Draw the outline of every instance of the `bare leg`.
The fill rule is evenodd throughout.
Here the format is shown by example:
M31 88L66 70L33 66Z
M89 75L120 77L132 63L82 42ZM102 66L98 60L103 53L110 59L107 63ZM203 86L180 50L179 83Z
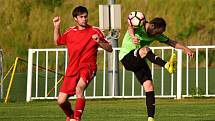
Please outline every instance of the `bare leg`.
M77 96L75 108L74 113L74 119L75 117L76 121L80 121L82 114L84 110L85 105L85 101L84 92L87 86L88 85L84 82L83 78L80 78L76 87L76 96Z
M62 110L63 110L66 115L68 121L70 118L73 118L73 110L71 108L71 104L68 100L68 96L69 98L68 94L67 94L60 92L58 98L58 104Z

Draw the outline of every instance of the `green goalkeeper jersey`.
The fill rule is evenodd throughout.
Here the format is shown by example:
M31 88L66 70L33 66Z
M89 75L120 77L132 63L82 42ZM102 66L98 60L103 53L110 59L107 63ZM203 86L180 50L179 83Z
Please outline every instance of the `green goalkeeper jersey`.
M119 60L122 60L124 56L130 52L132 50L143 47L149 45L154 41L158 41L163 42L167 41L169 39L168 37L164 35L152 36L148 36L148 35L145 30L144 27L138 27L140 28L136 28L135 32L135 36L138 37L139 41L139 45L138 43L137 45L133 43L132 39L129 33L127 31L123 39L122 45L119 53Z

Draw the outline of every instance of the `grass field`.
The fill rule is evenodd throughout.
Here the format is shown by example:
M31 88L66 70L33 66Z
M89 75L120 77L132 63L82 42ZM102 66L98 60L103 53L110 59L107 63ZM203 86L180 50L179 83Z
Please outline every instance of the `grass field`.
M85 110L82 121L147 121L145 105L145 99L112 99L110 100L87 100L87 104ZM190 99L175 100L173 99L156 99L156 121L215 121L215 99L212 98L208 99L201 98L197 99L192 98ZM29 103L12 103L4 104L0 103L0 121L64 121L65 118L63 113L58 107L55 101L47 101L49 102L41 101L34 101ZM72 99L73 103L74 105L74 101Z

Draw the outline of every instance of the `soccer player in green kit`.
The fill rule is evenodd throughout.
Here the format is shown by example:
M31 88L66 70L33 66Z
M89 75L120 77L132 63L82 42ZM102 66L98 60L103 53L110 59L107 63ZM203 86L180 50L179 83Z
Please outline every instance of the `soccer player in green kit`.
M160 41L158 42L164 43L177 49L182 49L189 57L193 57L194 53L186 46L174 40L169 39L167 36L163 35L163 31L164 32L166 27L166 23L164 19L162 18L154 18L149 22L145 21L143 25L137 28L134 28L134 27L130 25L128 26L128 30L124 36L121 49L119 54L119 58L121 62L127 70L134 72L135 75L142 86L143 86L146 93L146 104L148 116L148 121L154 121L155 107L155 100L154 87L153 85L151 71L147 63L146 64L146 59L162 67L166 68L169 73L173 73L176 69L176 56L173 52L173 54L168 62L167 62L163 60L159 57L154 54L148 46L153 42L156 41Z

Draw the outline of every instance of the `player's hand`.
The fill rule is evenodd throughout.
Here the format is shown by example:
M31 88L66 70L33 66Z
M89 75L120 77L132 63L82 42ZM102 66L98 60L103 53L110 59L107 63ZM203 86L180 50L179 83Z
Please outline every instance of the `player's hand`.
M61 22L61 20L59 16L57 16L53 18L53 21L54 27L59 27Z
M139 40L135 35L133 38L132 36L132 40L134 44L139 44Z
M96 41L98 44L100 40L98 34L94 34L93 36L92 34L92 39Z
M193 58L194 56L194 52L188 48L186 50L185 48L185 52L189 57Z

